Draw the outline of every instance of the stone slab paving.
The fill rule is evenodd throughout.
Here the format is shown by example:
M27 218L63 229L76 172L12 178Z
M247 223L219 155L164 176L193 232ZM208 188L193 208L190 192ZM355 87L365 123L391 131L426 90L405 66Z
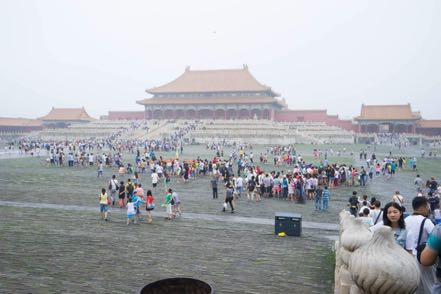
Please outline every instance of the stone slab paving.
M167 221L155 214L154 224L126 225L124 213L113 213L110 222L99 221L97 213L90 210L52 207L46 208L19 207L2 202L0 209L0 247L0 292L33 293L133 293L145 284L163 278L181 276L199 278L212 284L218 293L332 293L333 263L332 242L328 237L336 234L326 230L304 229L301 237L288 237L282 238L275 236L273 227L265 224L247 223L233 221L221 222L216 219L209 220L190 217ZM230 214L224 218L235 217Z
M215 215L198 213L185 213L182 215L182 219L211 221L220 222L230 222L248 224L275 225L275 220L271 219L251 217L242 217L233 215L229 215L229 210L223 215ZM93 207L73 205L65 205L42 203L19 202L9 201L4 201L0 200L0 206L7 206L23 208L46 208L59 210L80 211L90 211L95 212L99 209L97 207ZM309 229L315 229L333 231L338 231L339 227L337 224L312 222L302 221L302 228ZM118 208L111 208L109 213L111 214L115 213L121 215L127 213L123 210ZM166 217L166 212L157 210L153 212L153 214L161 217Z

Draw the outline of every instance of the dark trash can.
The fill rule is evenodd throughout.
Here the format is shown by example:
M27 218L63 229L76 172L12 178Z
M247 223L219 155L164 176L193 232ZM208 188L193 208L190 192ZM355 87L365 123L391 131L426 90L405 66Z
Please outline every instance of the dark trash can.
M182 294L214 294L215 292L211 285L203 281L191 278L169 278L167 279L159 280L155 282L149 284L143 287L139 292L141 294L159 294L168 293L173 294L177 293Z
M282 232L289 236L300 236L301 234L301 230L302 214L292 213L280 212L276 212L275 215L275 234Z

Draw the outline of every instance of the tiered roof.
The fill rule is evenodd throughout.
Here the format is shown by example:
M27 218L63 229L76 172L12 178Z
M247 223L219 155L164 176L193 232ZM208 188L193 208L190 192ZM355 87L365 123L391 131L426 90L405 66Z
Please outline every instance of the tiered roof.
M358 121L371 120L384 120L388 121L395 120L417 120L421 119L421 115L417 112L412 112L410 104L400 105L366 105L362 104L361 112L360 116L353 118Z
M225 104L273 104L282 109L288 107L284 99L276 99L280 94L274 92L271 88L257 81L250 73L247 66L240 69L208 70L191 70L187 67L184 73L176 79L171 82L164 85L146 90L146 92L154 95L154 97L137 101L138 104L145 105L186 105L197 104L202 105ZM160 95L162 94L173 94L172 97ZM185 94L181 98L179 94Z
M95 120L94 118L90 117L84 108L84 107L80 108L52 108L52 110L45 116L39 118L40 120L47 121L90 121Z
M269 91L276 96L280 96L280 95L272 91L270 87L260 83L251 75L246 65L241 69L208 70L191 70L188 66L184 73L176 79L171 82L164 85L145 90L146 92L151 94L170 93L188 93L211 92L243 92L252 91L254 92Z
M441 128L441 120L419 120L417 124L417 128Z

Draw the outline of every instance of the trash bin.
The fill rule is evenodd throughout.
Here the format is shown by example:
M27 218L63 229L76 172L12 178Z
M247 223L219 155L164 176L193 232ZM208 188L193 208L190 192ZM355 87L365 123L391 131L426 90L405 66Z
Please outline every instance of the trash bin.
M280 212L276 212L275 215L275 234L282 232L289 236L300 236L301 234L301 227L302 215L300 214L294 213Z
M167 278L169 279L164 279L148 284L142 288L139 292L141 294L161 294L165 293L170 294L214 294L215 292L211 285L203 281L191 278Z

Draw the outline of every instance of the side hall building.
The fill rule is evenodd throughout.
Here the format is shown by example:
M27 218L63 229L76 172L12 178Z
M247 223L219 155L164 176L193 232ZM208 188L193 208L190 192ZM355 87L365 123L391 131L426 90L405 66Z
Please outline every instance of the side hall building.
M368 105L362 104L360 116L355 117L354 120L358 122L358 132L365 133L416 133L417 123L421 118L420 112L413 112L410 104L398 105Z
M80 108L55 108L53 107L50 112L46 115L37 119L42 121L43 125L47 127L66 127L74 123L86 123L94 121L95 119L89 116L84 107Z

